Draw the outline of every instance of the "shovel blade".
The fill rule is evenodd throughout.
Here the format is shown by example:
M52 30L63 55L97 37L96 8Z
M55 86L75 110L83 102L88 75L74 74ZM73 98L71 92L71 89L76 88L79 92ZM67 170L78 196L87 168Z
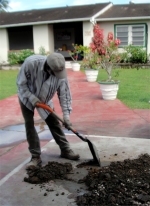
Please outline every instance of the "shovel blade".
M95 145L89 140L87 138L87 142L89 146L91 152L93 156L94 161L97 163L98 163L99 166L101 166L100 158L99 157L98 152Z

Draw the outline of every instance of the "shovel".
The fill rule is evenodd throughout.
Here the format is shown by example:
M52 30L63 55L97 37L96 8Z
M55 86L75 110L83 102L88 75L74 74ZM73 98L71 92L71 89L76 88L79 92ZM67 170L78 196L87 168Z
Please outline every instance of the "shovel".
M70 126L69 130L70 130L79 137L82 141L87 142L91 152L93 156L94 161L97 163L98 163L99 166L101 166L100 160L97 150L95 146L89 139L85 138L78 132L73 128ZM36 106L47 110L48 111L53 114L53 116L64 124L64 123L63 119L56 114L53 110L54 109L51 109L48 105L41 103L37 103Z

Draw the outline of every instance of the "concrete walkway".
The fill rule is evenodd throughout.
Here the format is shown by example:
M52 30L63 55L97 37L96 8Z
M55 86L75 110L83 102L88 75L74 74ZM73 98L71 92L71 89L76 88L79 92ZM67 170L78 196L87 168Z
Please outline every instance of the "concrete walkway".
M67 138L74 150L80 154L81 158L78 162L75 162L63 159L59 157L59 148L53 140L53 138L44 122L41 119L37 113L35 115L35 125L41 139L42 155L43 164L45 164L49 161L70 162L73 164L74 168L74 183L62 180L57 180L50 183L54 190L45 197L44 195L45 191L42 191L39 186L33 185L23 182L26 172L24 169L26 163L30 160L30 156L27 145L23 120L18 102L17 95L11 97L0 101L0 153L0 205L11 206L50 205L59 206L76 205L75 201L75 197L87 189L84 185L77 184L77 181L87 174L87 169L79 170L76 165L86 160L92 159L91 153L87 144L79 139L77 136L66 130L64 130ZM143 153L150 153L150 110L131 110L127 107L118 99L111 101L104 101L102 98L98 83L87 83L85 75L81 72L74 72L68 69L68 77L72 93L73 103L72 105L73 109L71 116L71 120L75 129L88 137L95 145L99 154L102 166L108 165L112 161L119 161L128 158L134 158ZM56 111L61 117L62 115L57 96L55 96L54 101ZM63 191L66 195L61 195ZM59 192L59 196L55 195Z

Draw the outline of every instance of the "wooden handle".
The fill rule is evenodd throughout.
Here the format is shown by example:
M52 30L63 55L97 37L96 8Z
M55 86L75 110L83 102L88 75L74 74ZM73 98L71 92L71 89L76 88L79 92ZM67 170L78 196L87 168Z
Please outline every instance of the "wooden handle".
M47 110L51 113L59 120L63 123L64 123L63 119L56 114L53 109L48 106L48 105L41 103L37 103L36 106Z
M64 124L64 120L54 112L54 110L47 105L42 103L37 103L36 106L47 110L48 111L54 115L52 116L56 116L54 117L59 120ZM85 138L80 134L73 128L70 126L69 129L70 130L75 134L82 140L86 142L88 141L87 138Z
M64 120L54 112L52 108L51 109L48 105L41 103L37 103L36 106L41 108L45 109L51 113L59 120L64 124ZM68 129L70 130L74 133L76 134L77 133L76 130L71 127Z

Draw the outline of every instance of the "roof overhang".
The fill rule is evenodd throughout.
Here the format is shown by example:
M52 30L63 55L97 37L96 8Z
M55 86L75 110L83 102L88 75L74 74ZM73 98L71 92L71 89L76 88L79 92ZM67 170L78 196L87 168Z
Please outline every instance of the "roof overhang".
M48 21L28 22L24 23L12 24L0 25L0 28L7 28L12 27L27 26L42 25L49 24L62 23L73 22L81 22L88 21L92 23L99 22L104 22L108 21L106 22L116 21L137 20L150 20L150 16L134 17L126 17L120 18L122 17L118 18L119 17L115 18L95 18L104 12L113 5L112 3L108 5L106 9L106 7L101 11L94 15L94 16L86 18L69 19L56 20Z
M90 18L72 19L66 19L68 20L64 19L60 20L47 21L29 22L23 23L13 24L7 25L9 24L5 25L0 25L0 28L4 28L15 27L23 26L40 25L48 24L61 23L73 22L86 21L90 21L91 18L89 17Z
M104 8L100 11L91 17L90 21L92 21L90 22L94 24L95 22L95 18L102 14L106 11L111 7L114 5L111 3L109 4Z
M144 16L142 17L126 17L120 18L122 17L118 18L97 18L95 19L98 23L98 21L104 22L109 21L118 21L133 20L150 20L150 16Z

